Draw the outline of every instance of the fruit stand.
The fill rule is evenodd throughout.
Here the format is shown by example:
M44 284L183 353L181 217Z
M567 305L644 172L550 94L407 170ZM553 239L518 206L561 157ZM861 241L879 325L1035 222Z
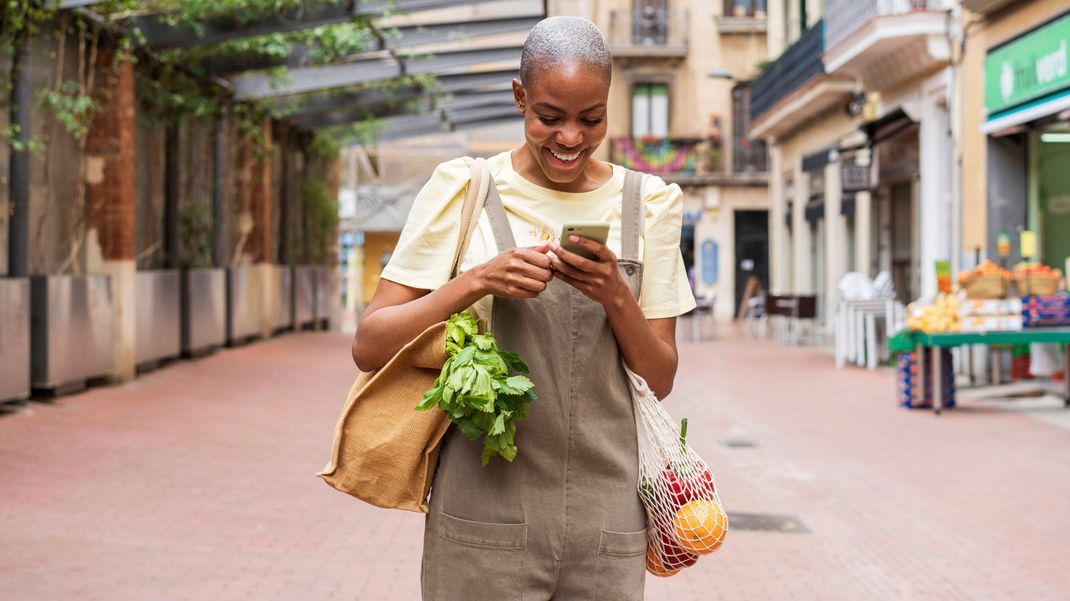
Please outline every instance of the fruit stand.
M917 331L910 334L916 347L919 361L925 362L927 356L931 356L933 364L931 369L934 374L942 374L942 352L936 352L942 349L974 345L1022 344L1041 343L1058 344L1064 347L1063 360L1064 373L1070 374L1070 326L1057 328L1040 328L1017 331L996 331L941 333L926 333ZM934 376L931 381L933 387L932 394L932 406L934 413L939 414L942 409L942 379ZM1064 378L1062 395L1067 406L1070 406L1070 378ZM922 398L927 398L927 379L921 378ZM923 362L921 372L925 374L925 367ZM926 353L926 349L931 349L935 352Z
M938 281L941 293L930 302L917 301L906 308L905 328L888 341L891 352L898 355L897 384L900 403L907 408L931 407L936 414L955 405L955 376L950 368L951 348L977 346L1022 348L1034 344L1058 345L1065 351L1062 361L1064 374L1070 374L1070 296L1065 291L1061 271L1036 263L1020 263L1012 272L990 261L984 261L976 267L958 274L959 291L954 294L946 266L938 266ZM1070 380L1064 380L1062 396L1070 407Z

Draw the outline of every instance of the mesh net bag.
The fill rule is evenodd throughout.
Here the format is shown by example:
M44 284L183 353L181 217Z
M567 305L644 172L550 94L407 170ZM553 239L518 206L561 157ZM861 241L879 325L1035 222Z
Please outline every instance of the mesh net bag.
M686 443L686 418L678 427L642 378L625 367L630 381L634 405L638 443L639 469L638 491L648 515L648 542L646 568L651 574L661 577L670 576L695 563L701 555L712 553L723 544L728 530L728 522L716 489L714 476L706 464Z

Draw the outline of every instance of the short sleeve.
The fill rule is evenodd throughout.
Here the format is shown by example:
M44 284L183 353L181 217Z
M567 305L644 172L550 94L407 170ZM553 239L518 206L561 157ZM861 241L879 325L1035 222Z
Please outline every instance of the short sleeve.
M643 282L640 298L640 306L646 318L651 319L674 317L689 312L697 305L690 287L680 247L683 212L683 193L677 184L668 185L659 177L647 176L643 186L645 217L643 253Z
M469 179L470 170L463 158L458 158L439 165L429 180L418 193L388 264L383 270L380 278L414 288L429 290L437 289L449 280L449 273L460 232L461 208Z

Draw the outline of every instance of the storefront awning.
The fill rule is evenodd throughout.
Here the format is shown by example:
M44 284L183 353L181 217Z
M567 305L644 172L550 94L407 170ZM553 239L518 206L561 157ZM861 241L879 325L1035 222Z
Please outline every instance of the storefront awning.
M905 113L902 108L899 108L878 119L864 124L861 128L868 138L871 145L876 145L880 143L897 137L918 124Z
M981 130L986 135L996 134L1002 131L1022 125L1056 114L1065 110L1070 110L1070 88L1054 95L1034 101L994 115L983 124Z

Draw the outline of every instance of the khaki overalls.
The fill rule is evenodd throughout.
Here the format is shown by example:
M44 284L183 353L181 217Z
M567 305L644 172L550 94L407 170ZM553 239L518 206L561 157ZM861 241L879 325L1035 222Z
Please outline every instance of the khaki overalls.
M424 601L637 601L643 598L646 545L646 515L636 491L638 468L636 433L632 402L618 347L603 307L564 282L555 279L533 300L494 299L491 329L503 349L517 352L529 366L538 397L517 429L518 456L512 464L495 457L485 468L480 465L482 441L471 441L452 428L444 443L432 489L424 540L422 587ZM640 174L629 171L625 179L620 270L636 296L642 279L642 265L638 258L641 208ZM500 198L493 184L486 204L499 252L516 246Z

